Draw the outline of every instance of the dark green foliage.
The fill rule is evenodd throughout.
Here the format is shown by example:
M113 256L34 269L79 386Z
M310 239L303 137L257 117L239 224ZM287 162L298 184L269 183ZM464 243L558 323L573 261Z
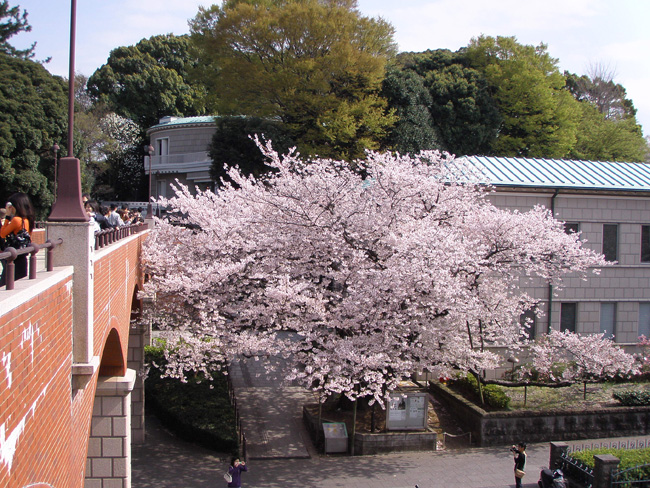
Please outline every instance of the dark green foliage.
M627 390L627 391L615 393L613 394L613 398L620 402L623 406L643 406L650 405L650 391L643 391Z
M54 161L51 148L56 141L62 147L67 133L67 85L60 77L51 76L43 66L35 62L16 58L0 53L0 199L4 202L11 193L20 191L29 195L35 207L39 220L46 217L53 199ZM63 148L60 155L67 155Z
M428 110L442 150L458 155L477 154L486 155L491 154L493 146L501 120L497 104L490 94L486 77L478 70L470 67L463 51L454 52L444 49L426 51L421 53L403 53L398 56L398 61L403 70L417 74L429 95Z
M499 410L505 410L509 408L510 403L510 399L506 394L502 388L497 385L482 385L483 394L486 406ZM471 396L473 401L480 405L480 399L478 385L476 378L472 374L467 374L466 376L457 378L453 381L453 385Z
M153 365L145 382L146 398L147 405L153 409L163 424L181 438L204 446L219 452L238 454L238 439L234 409L230 404L227 384L225 376L219 372L214 372L214 380L207 380L198 375L187 378L187 384L172 378L161 378L159 369ZM150 365L154 363L159 366L164 365L164 355L161 347L145 347L146 362Z
M97 196L108 199L134 201L148 201L148 182L144 172L144 154L142 148L145 142L141 142L124 151L117 151L109 155L106 161L107 162L108 170L100 175L97 179L94 192ZM102 194L102 188L108 189L108 193Z
M249 136L257 134L261 140L271 140L274 148L279 154L283 154L296 145L290 136L289 132L281 122L257 117L247 117L227 116L216 118L216 129L209 150L209 154L212 161L211 176L214 180L219 182L221 178L225 177L224 164L231 166L239 166L244 174L258 176L266 172L270 169L265 163L265 158L257 147L255 143Z
M29 49L23 50L18 50L9 44L8 40L15 35L21 32L31 32L31 27L26 19L28 15L26 11L20 11L20 6L10 7L8 0L3 0L0 4L0 52L4 53L11 56L23 59L30 59L34 56L35 42Z
M438 138L429 109L432 102L430 94L424 85L424 79L414 71L394 69L389 70L384 80L381 94L388 102L390 107L396 110L398 121L390 131L387 140L387 144L390 148L403 154L408 153L416 153L423 150L440 149Z
M188 72L197 62L190 57L188 36L156 35L148 39L143 39L134 46L119 47L111 51L107 63L98 69L88 80L88 91L94 98L106 102L111 110L138 123L143 130L157 123L160 118L167 115L186 116L199 115L203 113L202 102L203 88L198 84L188 82Z

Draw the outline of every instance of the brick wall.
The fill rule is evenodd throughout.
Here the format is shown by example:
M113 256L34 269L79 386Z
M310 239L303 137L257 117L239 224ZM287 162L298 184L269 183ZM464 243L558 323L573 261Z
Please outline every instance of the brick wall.
M86 446L81 435L71 430L70 419L71 396L70 375L72 360L72 336L71 332L72 304L70 289L72 279L69 273L65 277L24 303L3 315L0 330L0 357L2 361L0 372L0 439L4 444L0 452L0 488L19 487L36 482L49 483L53 486L75 486L73 480L83 474L81 469L74 469L70 462L71 452L85 450Z
M73 390L71 381L73 336L73 267L63 266L50 273L40 272L36 280L19 280L15 291L0 291L0 488L12 488L41 483L64 488L82 488L84 481L92 414L96 401L97 371L85 389ZM117 339L123 371L126 367L131 305L135 290L141 282L139 263L140 249L146 234L129 237L94 254L95 277L93 354L101 357L111 330ZM111 363L111 358L102 357L102 363Z

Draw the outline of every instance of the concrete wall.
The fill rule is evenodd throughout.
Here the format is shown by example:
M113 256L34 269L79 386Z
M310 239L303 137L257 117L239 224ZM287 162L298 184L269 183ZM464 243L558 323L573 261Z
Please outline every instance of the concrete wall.
M542 412L515 411L511 412L487 412L461 397L443 385L431 383L431 393L451 410L460 422L464 432L472 431L472 436L480 446L511 445L522 440L526 442L545 442L559 439L566 440L631 436L650 434L650 407L616 407L593 410L549 410Z
M14 291L0 291L0 488L12 488L38 484L69 488L81 488L84 484L93 409L111 416L110 401L98 404L95 396L99 372L102 368L125 374L131 311L134 292L142 278L139 263L140 249L146 233L126 238L92 255L89 266L80 266L88 276L86 282L94 292L90 314L84 316L91 328L81 335L78 329L84 322L75 319L79 298L74 294L77 271L73 265L55 265L55 271L38 273L36 280L19 280ZM89 341L90 362L81 364L75 356L74 342L80 338ZM65 241L60 247L70 256L85 254L69 247L87 245L74 239ZM121 486L129 487L128 479L117 469ZM115 486L113 478L109 478L101 487ZM112 447L105 452L115 458L116 452ZM130 451L123 450L121 454L126 460ZM79 376L87 377L83 382L76 382ZM75 231L86 232L81 224ZM113 446L114 441L106 441L105 446ZM124 393L124 401L130 401L130 396Z

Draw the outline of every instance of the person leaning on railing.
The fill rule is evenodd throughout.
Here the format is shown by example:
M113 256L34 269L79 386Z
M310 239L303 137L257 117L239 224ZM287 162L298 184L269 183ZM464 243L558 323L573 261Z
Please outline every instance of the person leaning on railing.
M23 233L23 229L28 235L35 226L35 216L33 207L29 198L25 193L14 193L9 199L5 207L6 214L0 230L0 237L2 240L2 249L12 244L11 239L7 239L12 233L15 237ZM23 278L27 276L28 263L26 254L22 254L17 257L14 262L15 268L15 280ZM5 270L6 264L3 259L2 266L2 275L0 278L0 286L4 286L6 281ZM30 245L28 240L27 245Z

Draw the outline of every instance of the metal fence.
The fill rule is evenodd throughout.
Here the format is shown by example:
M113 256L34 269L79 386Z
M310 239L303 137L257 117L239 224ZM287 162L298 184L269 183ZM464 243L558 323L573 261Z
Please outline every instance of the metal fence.
M592 468L570 457L569 452L563 452L560 457L560 467L567 478L571 479L573 486L578 486L586 488L591 488L594 484L594 472Z
M95 234L95 250L100 249L121 239L148 229L148 223L139 223L103 230Z
M644 465L640 465L623 470L616 470L612 473L611 482L611 488L650 488L650 464L646 464Z
M635 449L650 448L650 437L644 438L615 439L611 440L597 440L581 443L572 442L569 446L569 452L597 449L601 448L620 449Z
M0 259L5 261L5 266L4 270L5 276L5 290L13 290L15 283L15 260L20 256L29 254L28 261L28 272L27 276L29 280L36 279L37 273L37 255L40 250L46 249L46 271L53 271L52 253L54 248L64 241L60 238L53 241L49 240L42 244L37 244L33 243L26 247L18 250L11 247L6 248L4 252L0 252Z
M233 407L235 411L235 417L236 429L238 434L240 449L240 453L245 462L247 459L247 448L246 437L242 427L242 424L235 391L232 382L229 372L226 376L228 386L229 396L230 402Z

